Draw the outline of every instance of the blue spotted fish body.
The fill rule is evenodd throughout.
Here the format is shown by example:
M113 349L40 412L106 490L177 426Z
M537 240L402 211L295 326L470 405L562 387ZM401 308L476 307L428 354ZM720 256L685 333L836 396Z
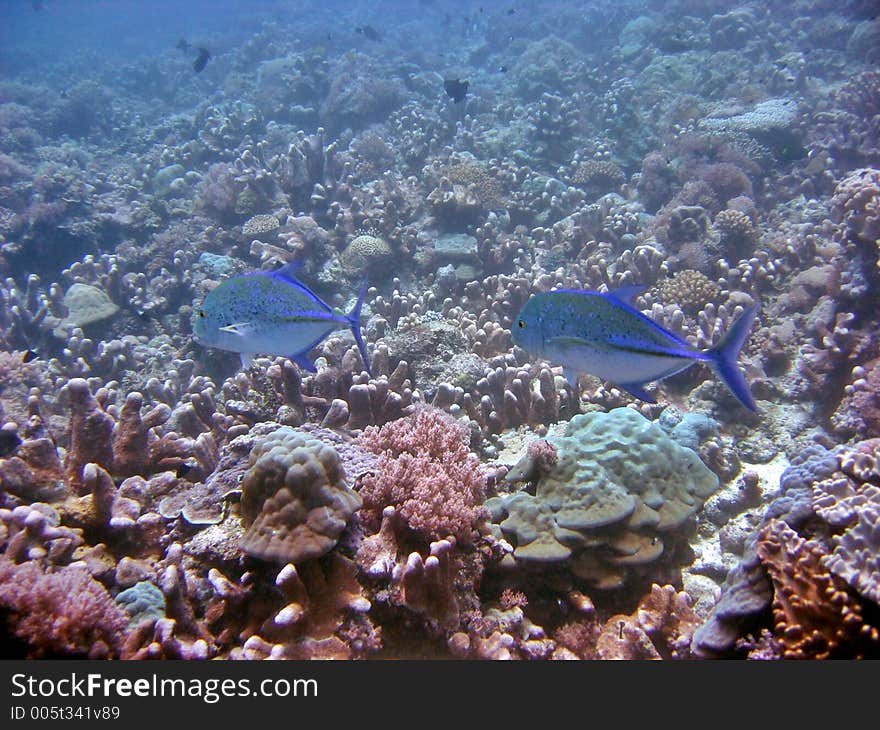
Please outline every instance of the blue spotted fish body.
M351 328L365 367L369 374L369 362L360 329L360 314L366 289L366 280L362 286L354 309L347 315L338 313L294 276L298 265L290 264L274 272L259 272L233 277L224 281L210 292L196 313L193 332L194 340L201 345L240 353L244 367L257 354L285 355L312 373L316 370L314 365L307 354L332 332L345 327Z
M704 362L713 370L743 406L754 411L756 407L746 382L736 363L739 352L746 339L758 309L756 304L747 308L731 326L721 342L708 350L698 350L638 311L630 302L645 287L625 287L608 293L577 290L559 290L536 294L528 301L513 323L512 334L515 344L532 354L562 365L564 374L573 383L578 373L587 373L611 382L638 398L650 402L655 401L644 389L645 384L671 376L698 362Z

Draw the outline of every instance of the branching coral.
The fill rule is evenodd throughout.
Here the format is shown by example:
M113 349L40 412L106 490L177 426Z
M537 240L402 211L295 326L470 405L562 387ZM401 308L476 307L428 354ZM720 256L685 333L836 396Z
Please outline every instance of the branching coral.
M880 647L880 631L867 622L857 601L846 592L842 583L822 567L823 550L816 544L801 538L781 520L772 520L762 529L758 545L758 553L767 568L774 585L773 611L775 636L782 646L784 658L861 658L867 653L876 653Z
M469 433L462 425L438 410L425 407L419 409L412 415L381 427L368 427L360 438L360 444L380 456L373 474L365 474L361 481L360 494L364 501L363 514L377 524L382 511L386 506L393 506L408 528L429 540L452 536L465 543L470 542L473 528L484 515L481 505L484 497L486 478L475 456L468 452Z
M119 608L105 588L99 583L81 565L64 567L56 572L44 572L36 562L30 561L17 565L4 558L0 558L0 605L7 613L7 619L13 632L28 643L28 657L60 656L64 655L95 658L109 658L118 651L121 635L128 621L127 614Z

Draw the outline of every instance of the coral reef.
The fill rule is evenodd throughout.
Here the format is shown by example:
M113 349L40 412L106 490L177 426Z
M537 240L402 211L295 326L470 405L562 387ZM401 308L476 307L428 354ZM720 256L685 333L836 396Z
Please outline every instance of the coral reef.
M196 74L187 53L106 31L118 16L90 16L45 47L44 24L14 22L31 7L11 8L0 91L0 623L1 643L18 657L140 659L470 658L497 659L865 658L878 656L880 489L880 349L876 292L880 282L880 105L877 22L863 3L702 4L686 0L670 4L561 2L440 17L430 4L391 15L316 5L307 13L218 7L209 67ZM639 311L700 351L718 346L741 311L758 304L759 315L737 361L760 407L745 417L710 369L700 363L647 388L657 403L646 403L586 373L567 379L558 363L533 358L512 343L518 314L533 294L559 289L612 290L632 286ZM304 353L278 342L243 366L234 354L193 341L201 301L224 279L289 263L337 316L351 313L363 282L359 326L372 366L368 375L347 323ZM443 80L469 81L464 99L451 99ZM255 327L251 311L227 329ZM342 24L379 33L327 31Z

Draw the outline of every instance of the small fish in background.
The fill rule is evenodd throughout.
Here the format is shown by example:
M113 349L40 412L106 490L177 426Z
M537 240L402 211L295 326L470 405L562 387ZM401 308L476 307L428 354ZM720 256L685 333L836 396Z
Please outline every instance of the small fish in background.
M456 104L464 100L468 90L469 84L467 80L463 81L456 79L446 79L444 82L444 88L446 93L453 101Z
M32 349L27 349L23 354L21 360L22 364L26 364L38 358L39 354Z
M736 362L758 310L758 304L751 305L731 325L723 339L715 346L706 350L698 350L644 315L631 302L646 287L630 286L606 293L578 290L557 290L533 295L513 322L512 337L515 344L530 353L562 365L565 378L574 386L578 373L587 373L611 382L637 398L653 404L656 400L643 388L645 384L671 376L698 362L707 364L743 406L753 411L758 410L745 379Z
M176 45L177 49L185 53L188 53L192 46L186 39L181 38Z
M369 25L359 26L355 28L356 32L362 35L369 40L378 42L382 40L382 36L376 29Z
M210 52L204 48L198 48L198 55L193 64L193 68L196 73L200 73L206 66L211 56Z
M308 358L308 353L332 332L344 327L351 328L365 368L369 374L369 362L360 327L360 314L366 290L366 279L361 287L355 306L348 315L338 313L294 276L299 264L289 264L274 272L259 272L233 277L222 282L207 295L195 318L192 337L197 344L240 353L243 368L248 366L255 354L285 355L309 372L316 372L315 364Z

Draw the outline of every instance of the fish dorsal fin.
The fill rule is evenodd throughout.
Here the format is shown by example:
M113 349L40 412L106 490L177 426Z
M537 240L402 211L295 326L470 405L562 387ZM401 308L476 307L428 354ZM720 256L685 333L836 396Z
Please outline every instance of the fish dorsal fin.
M296 272L303 268L303 262L292 261L287 263L280 268L270 272L265 272L272 276L284 279L292 283L301 284L296 276Z
M648 288L644 285L626 285L608 292L608 296L618 301L630 306L634 306L634 299Z
M301 291L306 294L320 307L328 312L332 312L332 307L325 302L312 290L296 277L296 272L303 268L303 263L294 261L286 264L280 268L270 272L260 272L266 275L281 280L297 288Z

